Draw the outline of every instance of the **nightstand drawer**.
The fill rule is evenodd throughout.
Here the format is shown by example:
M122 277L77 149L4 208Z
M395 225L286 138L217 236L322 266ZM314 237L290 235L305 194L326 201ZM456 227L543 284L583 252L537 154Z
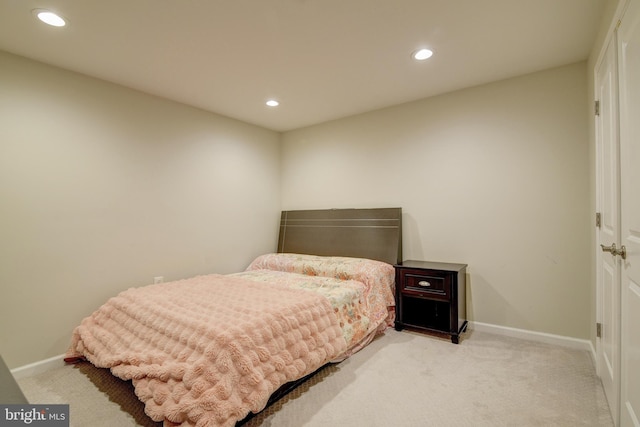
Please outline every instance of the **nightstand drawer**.
M445 299L449 299L451 295L451 286L450 275L437 271L411 270L407 269L402 272L401 276L401 293L406 294L428 297L428 298L437 297Z

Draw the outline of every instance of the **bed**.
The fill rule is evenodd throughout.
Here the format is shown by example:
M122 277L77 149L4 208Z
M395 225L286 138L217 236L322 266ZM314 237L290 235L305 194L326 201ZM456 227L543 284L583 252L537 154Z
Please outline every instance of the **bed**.
M230 426L264 409L273 398L327 364L341 361L368 344L376 336L394 323L394 264L402 260L401 208L282 211L277 252L259 256L242 272L223 275L215 274L129 289L110 299L75 328L65 360L69 363L86 360L124 380L131 380L137 397L144 403L146 414L155 421L162 421L165 426Z

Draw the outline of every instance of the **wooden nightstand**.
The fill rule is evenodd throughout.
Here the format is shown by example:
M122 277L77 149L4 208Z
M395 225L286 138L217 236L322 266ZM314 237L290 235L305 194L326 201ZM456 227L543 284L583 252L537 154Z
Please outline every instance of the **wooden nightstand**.
M399 331L405 327L433 333L440 335L445 334L450 336L453 343L458 344L459 336L467 328L466 311L466 264L457 264L408 260L396 266L396 314L395 329Z

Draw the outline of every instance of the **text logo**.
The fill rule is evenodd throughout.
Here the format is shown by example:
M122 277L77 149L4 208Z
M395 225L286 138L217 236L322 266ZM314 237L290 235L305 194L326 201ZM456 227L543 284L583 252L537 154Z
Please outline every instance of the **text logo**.
M69 427L69 405L62 405L58 404L52 405L11 404L6 405L0 404L0 427L19 426L54 427Z

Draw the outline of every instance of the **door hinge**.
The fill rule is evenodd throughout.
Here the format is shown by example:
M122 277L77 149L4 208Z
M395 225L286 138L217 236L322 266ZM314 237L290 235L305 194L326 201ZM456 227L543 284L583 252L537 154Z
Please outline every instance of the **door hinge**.
M597 338L601 338L602 336L602 324L598 322L597 324L596 322L596 336Z
M595 115L598 116L600 115L600 101L596 99L594 108L595 110Z
M600 212L596 212L596 219L595 217L596 226L597 228L601 228L601 214Z

